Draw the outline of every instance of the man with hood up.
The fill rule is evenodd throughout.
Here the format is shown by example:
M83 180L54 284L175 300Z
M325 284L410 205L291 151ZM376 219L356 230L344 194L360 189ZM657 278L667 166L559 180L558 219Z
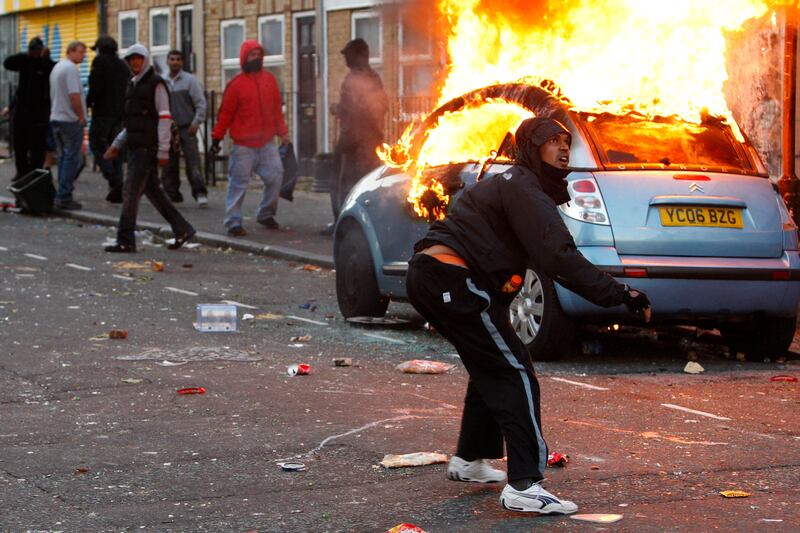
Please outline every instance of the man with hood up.
M28 51L8 56L3 63L5 69L19 73L18 87L15 94L12 115L14 158L17 176L21 177L38 168L42 168L44 164L47 144L47 134L50 116L50 89L49 76L55 64L51 59L48 51L40 37L33 37L28 46Z
M92 117L89 132L89 142L96 161L104 177L108 181L109 192L105 199L112 203L122 203L123 163L121 157L110 161L105 159L103 155L121 130L126 88L131 75L127 64L117 56L118 45L114 38L108 35L101 35L91 48L97 53L92 62L88 83L87 106L91 111Z
M375 150L384 142L384 117L388 109L388 100L380 77L369 65L369 46L362 38L349 41L341 51L344 56L349 71L342 83L340 91L340 102L331 107L331 111L339 120L339 131L337 144L334 150L334 178L331 189L331 199L334 218L338 218L341 207L350 190L361 177L381 164ZM332 233L333 226L328 226L327 232Z
M282 110L282 100L277 81L273 75L263 69L264 50L256 40L248 40L241 43L240 54L241 72L229 82L225 90L218 114L218 120L212 134L212 153L219 153L221 140L229 130L233 141L229 162L228 188L224 224L230 236L242 237L247 233L242 224L241 208L250 177L254 172L262 179L264 190L256 214L257 222L268 229L277 230L279 225L275 218L283 174L283 168L278 148L274 142L275 135L280 136L282 144L288 145L289 137Z
M167 248L178 249L197 233L171 203L161 187L158 177L158 167L168 165L172 121L169 94L165 80L156 73L150 64L148 51L143 45L136 43L127 50L124 57L133 75L126 89L123 117L123 129L103 156L108 160L116 159L123 148L127 149L128 163L128 172L123 184L123 200L116 244L105 247L107 253L131 253L136 251L135 228L140 200L143 193L171 227L176 240Z
M457 452L450 460L447 473L450 480L488 483L504 481L506 474L491 467L485 460L503 457L503 441L507 451L508 482L499 499L505 509L523 512L569 514L577 510L575 503L556 497L541 486L548 455L541 427L539 387L529 354L509 321L509 307L529 266L594 303L606 307L624 304L633 312L643 313L646 321L650 318L650 304L645 294L620 283L598 269L580 254L556 207L570 200L566 182L572 134L560 122L549 118L525 119L516 132L516 164L505 173L488 177L462 193L445 220L434 223L425 237L416 243L407 276L408 298L416 309L455 346L469 374Z

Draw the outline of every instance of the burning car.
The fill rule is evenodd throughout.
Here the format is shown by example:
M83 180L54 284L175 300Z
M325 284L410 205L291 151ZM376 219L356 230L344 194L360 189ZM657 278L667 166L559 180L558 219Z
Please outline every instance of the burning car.
M797 229L752 145L736 126L708 114L695 124L675 117L650 117L634 112L617 114L576 110L553 86L521 82L490 86L469 92L442 105L383 157L388 163L365 176L350 193L337 223L334 238L337 298L343 316L383 316L390 300L405 299L405 275L413 244L425 234L429 220L444 216L461 191L482 179L493 179L508 168L514 150L508 134L527 116L546 116L558 119L570 129L573 139L568 186L571 200L559 208L580 252L600 269L646 292L652 301L655 321L662 324L684 324L718 328L734 349L754 358L784 354L793 339L800 291L800 258ZM558 357L575 339L574 322L601 324L623 323L629 318L625 308L599 308L535 270L529 270L520 293L512 305L510 320L536 360ZM454 136L456 130L468 147L461 158L451 152L436 161L437 144ZM461 120L472 112L487 115L487 119Z

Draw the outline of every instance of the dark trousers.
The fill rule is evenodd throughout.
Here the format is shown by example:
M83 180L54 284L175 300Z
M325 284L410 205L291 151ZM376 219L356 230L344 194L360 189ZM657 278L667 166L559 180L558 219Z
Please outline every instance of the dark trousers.
M529 354L511 325L509 317L509 297L486 287L462 267L442 263L427 255L418 254L410 261L407 279L408 298L419 313L455 347L470 376L466 394L456 455L467 460L503 457L503 439L507 449L509 482L526 478L542 480L548 452L541 430L539 386Z
M120 131L122 126L121 119L114 117L94 117L93 115L89 132L89 141L95 161L111 189L122 186L123 180L123 165L124 157L120 156L113 160L107 160L103 157L106 151Z
M333 164L334 168L334 174L330 192L332 209L334 218L338 218L341 208L351 189L362 177L379 166L380 162L375 151L380 142L379 138L371 138L359 143L345 142L340 142L334 150Z
M135 228L141 196L144 194L160 214L171 226L175 236L183 236L191 231L192 227L171 203L161 188L157 172L157 153L156 149L140 148L130 148L128 152L128 171L123 186L123 201L117 237L117 242L122 245L135 246Z
M204 179L202 177L200 167L200 156L198 146L197 136L188 133L189 125L179 127L180 150L184 155L186 163L186 176L191 188L192 194L195 199L201 195L208 195ZM170 198L180 196L180 153L171 148L169 155L169 165L162 170L161 178L164 189Z
M20 115L13 118L13 139L14 159L17 176L22 177L35 169L42 168L45 159L47 136L48 123L33 123L26 117Z

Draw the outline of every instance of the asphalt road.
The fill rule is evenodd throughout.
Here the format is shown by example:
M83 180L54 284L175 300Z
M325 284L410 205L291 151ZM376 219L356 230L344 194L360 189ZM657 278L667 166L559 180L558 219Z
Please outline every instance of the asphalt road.
M564 517L538 517L504 512L497 502L501 487L447 482L444 465L388 470L378 465L384 454L426 451L452 452L457 434L461 402L467 377L451 347L424 329L409 306L393 304L389 313L416 322L406 329L366 329L349 327L336 312L334 272L204 247L174 252L140 243L140 254L110 257L101 251L109 229L56 219L45 220L0 213L0 531L36 531L382 531L406 521L430 531L626 530L631 531L796 531L800 529L800 386L771 380L778 374L800 375L798 360L749 364L730 359L716 337L685 329L594 333L604 345L604 353L537 365L543 393L544 432L551 449L572 456L568 467L548 470L547 488L580 504L580 513L619 513L623 520L608 526L580 523ZM238 333L199 333L193 328L197 303L239 302L255 319L241 322ZM407 375L393 367L411 358L430 358L455 364L457 368L443 375ZM290 458L306 463L305 472L283 472L275 463ZM302 362L313 365L310 376L289 377L286 366ZM706 371L698 376L682 373L688 357L697 358ZM732 488L747 491L751 497L727 500L718 493ZM204 386L205 395L178 396L177 388ZM331 362L334 357L352 357L356 366L336 369ZM113 328L129 332L126 340L101 339ZM142 263L148 260L164 262L161 273Z

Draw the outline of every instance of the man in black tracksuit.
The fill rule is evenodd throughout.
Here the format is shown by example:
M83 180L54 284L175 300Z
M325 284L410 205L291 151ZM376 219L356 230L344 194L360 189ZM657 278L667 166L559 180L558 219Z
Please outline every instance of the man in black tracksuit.
M455 346L470 376L465 401L457 452L447 468L450 480L497 483L507 477L482 460L502 457L505 439L508 459L508 483L499 499L505 508L518 511L567 514L577 511L575 503L557 498L540 486L549 453L541 429L538 382L528 352L509 321L509 306L516 293L502 290L512 275L523 276L529 266L598 305L608 307L624 304L649 319L650 304L643 292L632 290L603 273L580 254L556 207L570 199L566 186L571 135L559 121L542 117L525 120L516 132L517 162L509 171L483 180L462 194L445 220L434 223L425 237L415 245L415 255L410 262L407 280L408 297L416 309Z

